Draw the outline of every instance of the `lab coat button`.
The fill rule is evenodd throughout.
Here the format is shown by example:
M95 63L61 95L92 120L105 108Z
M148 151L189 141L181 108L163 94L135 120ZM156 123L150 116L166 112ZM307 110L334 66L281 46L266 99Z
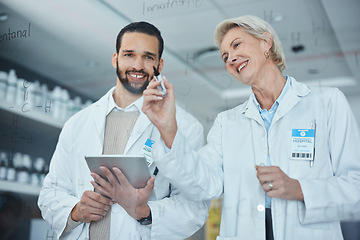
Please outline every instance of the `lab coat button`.
M262 162L258 165L260 166L264 166L266 165Z
M260 204L257 206L257 210L260 212L263 212L265 209L264 205Z

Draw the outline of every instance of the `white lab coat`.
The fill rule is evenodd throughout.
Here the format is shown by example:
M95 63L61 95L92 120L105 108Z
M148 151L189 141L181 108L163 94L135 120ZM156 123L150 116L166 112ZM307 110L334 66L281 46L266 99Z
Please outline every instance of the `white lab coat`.
M108 99L112 96L113 88L97 102L78 113L66 122L59 137L58 143L50 164L50 170L40 194L38 203L44 218L50 223L52 228L61 239L88 239L89 223L81 224L68 233L63 232L69 215L72 209L79 201L84 191L93 189L91 183L92 177L83 156L96 155L102 155L104 131ZM117 204L112 206L111 215L111 229L110 235L111 239L183 239L191 235L201 227L206 220L209 208L209 201L190 201L184 198L170 183L164 176L160 169L156 177L154 191L157 199L150 199L149 204L152 214L152 226L143 226L127 214L125 210ZM155 141L155 145L161 141L159 132L140 109L140 114L126 146L124 154L141 154L141 150L148 138ZM185 135L193 149L199 149L203 144L203 129L200 123L188 113L177 107L177 119L179 130ZM153 173L156 164L151 164L149 171Z
M339 219L360 219L360 155L357 150L360 146L359 128L344 95L336 88L310 88L290 77L291 84L276 112L268 132L268 143L264 123L251 96L247 102L230 110L220 113L208 135L208 143L198 152L191 151L184 136L178 131L174 140L172 148L167 157L156 158L157 165L180 191L185 193L188 198L197 200L214 199L223 194L223 205L219 240L240 240L248 239L265 240L265 194L256 176L255 165L266 164L268 147L272 165L278 166L290 177L299 180L304 196L304 202L277 198L272 199L272 216L275 240L297 240L295 239L334 240L343 239L340 228ZM309 161L290 160L292 129L309 129L312 120L316 120L315 153L314 166L310 167ZM162 149L153 149L155 155Z

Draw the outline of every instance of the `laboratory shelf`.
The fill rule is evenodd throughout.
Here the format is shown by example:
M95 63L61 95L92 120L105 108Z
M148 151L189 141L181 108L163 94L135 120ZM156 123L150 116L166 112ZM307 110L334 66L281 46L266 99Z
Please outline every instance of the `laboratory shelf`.
M25 184L14 182L12 182L0 180L0 191L5 192L11 192L21 194L29 195L34 196L38 196L40 192L41 188L40 186L34 186L29 184Z
M36 109L31 109L26 105L20 105L22 106L15 105L6 101L2 99L1 101L0 99L0 110L20 116L21 116L30 120L33 120L56 128L61 129L64 123L64 122L55 119L49 114L51 113L45 113L45 106L42 106L43 110L44 111L39 111Z
M51 117L50 113L45 113L45 111L39 111L35 109L30 110L27 106L18 106L5 101L0 99L0 150L8 152L12 156L17 152L30 155L32 157L43 157L47 163L49 163L57 142L59 134L64 123Z

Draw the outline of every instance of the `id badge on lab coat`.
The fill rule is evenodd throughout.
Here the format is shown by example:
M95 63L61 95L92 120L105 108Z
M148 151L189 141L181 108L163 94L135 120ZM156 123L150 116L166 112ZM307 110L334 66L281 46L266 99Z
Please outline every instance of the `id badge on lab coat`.
M292 142L291 159L296 160L307 160L311 161L314 160L314 156L315 136L315 129L292 129Z
M145 157L147 162L148 167L150 167L151 166L153 162L152 157L152 147L155 142L156 141L150 140L152 139L147 139L142 149L142 153Z

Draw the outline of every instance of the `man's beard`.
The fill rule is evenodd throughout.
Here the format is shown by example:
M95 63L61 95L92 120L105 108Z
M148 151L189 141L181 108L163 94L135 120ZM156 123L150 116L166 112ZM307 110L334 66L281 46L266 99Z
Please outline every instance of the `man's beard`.
M131 93L136 94L142 94L143 92L147 87L150 81L149 80L149 74L143 71L144 70L138 71L126 71L125 74L119 69L118 63L117 61L117 65L116 72L118 77L125 89ZM146 81L140 86L134 86L129 82L128 77L129 72L134 73L141 73L145 75ZM136 85L140 85L140 83L135 83Z

